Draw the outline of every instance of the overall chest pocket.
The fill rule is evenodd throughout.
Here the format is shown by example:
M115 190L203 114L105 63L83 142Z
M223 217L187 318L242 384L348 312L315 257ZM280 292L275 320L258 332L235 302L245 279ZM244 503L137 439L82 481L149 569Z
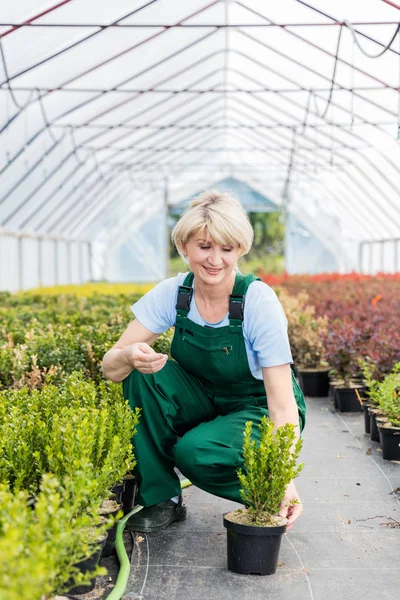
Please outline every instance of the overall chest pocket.
M215 353L222 352L228 356L232 351L232 345L227 344L222 341L220 343L210 344L209 343L205 344L200 340L198 340L193 336L187 334L183 334L182 339L183 341L199 350L201 350L204 352L217 352Z
M201 337L197 337L184 333L181 337L183 354L180 358L183 367L189 372L203 380L211 389L219 388L225 384L230 384L235 376L235 371L233 346L223 339L219 340L208 340L204 342Z

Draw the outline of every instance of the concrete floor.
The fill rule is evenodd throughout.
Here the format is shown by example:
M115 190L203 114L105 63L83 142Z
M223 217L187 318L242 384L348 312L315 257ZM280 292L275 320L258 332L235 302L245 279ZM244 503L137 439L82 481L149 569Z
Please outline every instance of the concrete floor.
M123 600L292 600L393 600L400 597L400 492L390 492L400 486L400 464L383 460L378 445L365 436L362 414L337 414L328 398L308 400L308 421L303 435L304 442L301 460L306 464L296 483L304 505L304 512L295 526L282 540L278 569L275 575L265 577L236 575L226 569L226 532L222 524L222 513L239 505L212 496L194 487L184 489L184 500L188 510L187 521L169 526L168 530L148 535L142 534L133 555L131 576Z

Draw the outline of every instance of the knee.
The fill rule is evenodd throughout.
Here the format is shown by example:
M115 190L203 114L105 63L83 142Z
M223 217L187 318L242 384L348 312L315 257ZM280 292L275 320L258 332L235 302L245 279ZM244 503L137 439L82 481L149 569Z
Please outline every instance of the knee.
M175 464L182 474L191 479L197 474L202 465L201 458L201 452L198 446L195 436L191 435L191 432L188 432L175 444L174 451Z

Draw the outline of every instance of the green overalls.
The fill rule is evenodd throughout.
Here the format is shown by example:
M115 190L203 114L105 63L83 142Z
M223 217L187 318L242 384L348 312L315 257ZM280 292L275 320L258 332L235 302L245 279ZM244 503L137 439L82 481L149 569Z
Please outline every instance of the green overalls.
M244 300L248 285L257 278L252 275L243 276L237 272L229 307L230 325L218 328L204 327L188 319L194 274L189 272L178 293L176 324L171 349L173 360L169 360L161 370L154 374L143 374L135 369L123 382L124 395L132 408L141 407L141 413L137 433L133 439L135 455L137 460L136 473L139 485L138 504L150 506L182 494L179 479L174 470L175 465L194 485L212 494L241 503L240 488L236 472L242 465L243 432L247 421L253 421L253 436L257 440L259 432L257 426L263 415L268 415L266 394L263 381L255 378L249 368L242 328ZM304 428L306 407L303 394L292 372L293 389L299 412L300 431Z

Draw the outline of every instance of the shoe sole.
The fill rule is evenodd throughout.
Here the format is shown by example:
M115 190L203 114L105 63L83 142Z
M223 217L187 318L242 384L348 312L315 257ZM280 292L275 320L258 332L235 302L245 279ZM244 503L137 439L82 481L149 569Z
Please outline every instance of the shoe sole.
M129 530L140 533L150 533L158 531L165 529L174 522L178 522L186 520L186 506L181 506L176 512L176 516L170 521L166 525L162 525L157 527L153 527L149 526L147 527L143 526L138 528L139 527L130 527Z

